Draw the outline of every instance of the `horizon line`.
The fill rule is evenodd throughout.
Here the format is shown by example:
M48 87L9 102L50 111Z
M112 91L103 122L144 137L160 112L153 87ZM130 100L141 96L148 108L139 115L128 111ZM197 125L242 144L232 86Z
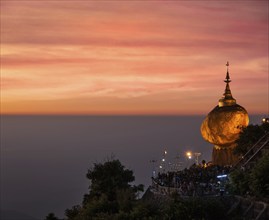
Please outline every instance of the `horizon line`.
M178 116L202 116L206 117L208 114L203 114L199 113L195 114L169 114L165 113L161 114L124 114L126 113L120 114L101 114L103 113L98 114L84 113L86 114L74 113L0 113L0 116L106 116L111 117L116 116L114 117L121 116L125 116L130 117L134 116L148 117L152 116L161 117L169 116L173 117ZM248 115L258 115L262 116L267 117L268 114L264 113L253 113Z

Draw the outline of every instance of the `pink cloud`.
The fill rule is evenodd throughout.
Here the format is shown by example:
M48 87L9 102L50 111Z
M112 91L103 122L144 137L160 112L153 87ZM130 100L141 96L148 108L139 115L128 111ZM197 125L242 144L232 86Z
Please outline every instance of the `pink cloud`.
M106 62L113 62L113 60L100 59L86 58L71 58L73 57L65 58L58 58L60 57L52 58L46 58L38 57L40 58L32 57L28 57L18 56L20 57L12 56L4 56L1 58L2 64L2 68L15 68L28 67L43 66L68 64L92 64L90 63L98 64Z
M178 112L187 111L197 105L196 101L200 101L203 97L206 104L210 104L210 98L214 96L219 97L224 90L225 64L227 60L231 61L232 88L237 95L252 106L260 106L259 108L249 107L261 112L263 107L255 96L263 97L267 96L266 82L268 71L268 1L226 2L183 1L130 2L114 1L110 2L66 1L30 1L12 2L4 1L1 8L1 32L2 38L1 65L3 77L2 88L6 94L5 101L9 98L17 99L17 93L21 92L36 100L38 96L48 100L66 100L78 98L89 99L99 99L115 103L113 109L122 112L123 104L118 100L125 99L133 103L138 102L137 110L145 107L149 112L156 109L155 103L158 97L168 100L167 108L159 107L159 111L173 111L174 100L178 99L184 103L184 109ZM247 88L251 88L253 94L245 96L248 92ZM260 92L254 89L260 87Z

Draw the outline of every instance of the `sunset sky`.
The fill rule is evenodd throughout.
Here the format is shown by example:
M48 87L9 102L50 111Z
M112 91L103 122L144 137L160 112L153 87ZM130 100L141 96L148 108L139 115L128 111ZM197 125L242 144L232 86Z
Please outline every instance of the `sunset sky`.
M1 114L8 114L205 114L217 104L225 89L226 62L230 61L231 90L238 103L246 108L250 114L267 114L268 106L268 1L114 1L26 1L1 1Z

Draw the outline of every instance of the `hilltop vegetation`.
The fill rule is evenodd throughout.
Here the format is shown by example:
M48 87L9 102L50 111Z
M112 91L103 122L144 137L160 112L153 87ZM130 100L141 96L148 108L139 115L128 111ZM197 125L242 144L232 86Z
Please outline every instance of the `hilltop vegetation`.
M267 154L266 154L259 160L253 169L248 172L246 172L243 170L238 169L234 171L230 174L230 191L235 194L244 196L246 195L256 197L259 199L269 199L269 174L268 176L269 170L269 155Z
M269 153L263 153L263 155L257 162L253 169L247 172L241 169L237 169L230 174L230 190L235 194L244 196L245 195L256 197L260 199L264 199L269 200L269 175L268 177L269 169ZM242 129L239 138L236 143L237 145L234 151L235 154L241 156L248 152L253 145L263 136L269 131L269 123L263 123L260 125L250 125L247 127Z
M110 160L103 163L98 163L94 164L93 168L89 169L86 176L90 181L88 193L84 195L81 204L76 205L71 208L65 210L65 215L67 220L104 220L108 219L115 220L175 220L179 219L190 220L207 219L205 220L222 219L241 219L240 216L227 216L228 211L232 204L234 198L216 197L207 198L203 197L191 197L184 199L177 194L164 198L158 198L153 196L149 190L146 194L150 195L139 200L138 196L144 189L143 185L133 185L132 183L135 179L132 171L124 167L119 160ZM257 198L268 199L269 191L269 155L265 154L257 163L253 169L248 172L238 169L229 174L230 178L229 189L230 193L237 195L250 195ZM269 123L258 126L251 125L243 130L237 143L237 147L235 153L240 154L244 153L262 136L269 131ZM50 213L45 220L57 220L54 214Z
M264 134L265 136L265 133L269 132L269 123L263 123L260 125L252 125L252 124L244 128L243 128L237 141L236 142L236 146L234 150L234 154L239 156L243 156Z
M135 179L132 171L123 167L119 160L112 160L104 163L94 164L93 168L88 170L87 177L90 180L89 193L84 195L81 205L76 205L71 208L66 210L65 214L68 220L103 220L107 219L116 220L149 220L154 219L158 220L189 219L225 219L226 215L227 207L223 201L216 198L210 198L206 199L200 198L193 198L185 200L175 194L170 199L157 199L153 197L149 197L146 199L138 199L138 194L143 191L143 185L130 185ZM46 220L56 220L57 218L51 213L47 216Z

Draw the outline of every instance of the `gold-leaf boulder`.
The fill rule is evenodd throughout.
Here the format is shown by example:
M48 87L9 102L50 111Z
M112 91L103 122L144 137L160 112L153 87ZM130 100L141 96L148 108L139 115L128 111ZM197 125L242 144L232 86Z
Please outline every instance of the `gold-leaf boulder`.
M229 84L231 81L229 73L229 64L227 61L227 70L226 77L224 81L226 84L225 90L223 96L219 100L218 106L217 106L210 112L202 123L201 128L201 133L203 138L210 143L214 144L212 155L212 163L220 165L231 165L235 164L238 159L236 155L234 155L233 150L235 146L235 142L238 138L242 128L247 126L249 122L248 112L241 106L237 104L235 99L233 98Z
M246 127L249 123L249 119L247 111L241 106L237 104L230 106L225 106L221 107L217 106L209 113L203 122L201 126L201 133L203 138L210 143L217 145L221 147L228 147L234 143L238 139L240 131L241 131L242 127Z

